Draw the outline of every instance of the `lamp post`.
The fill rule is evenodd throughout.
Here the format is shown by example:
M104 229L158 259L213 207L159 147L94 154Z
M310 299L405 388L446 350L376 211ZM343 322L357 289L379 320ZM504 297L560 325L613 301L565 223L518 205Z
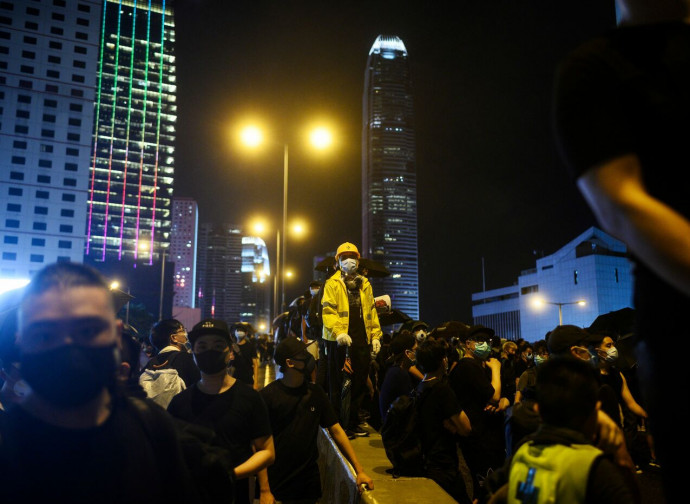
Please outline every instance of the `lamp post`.
M586 300L581 300L569 302L557 302L547 301L540 298L534 298L533 305L538 308L545 304L555 305L558 306L559 326L563 325L562 307L565 305L572 305L576 304L580 306L586 306Z
M287 213L288 203L289 148L287 143L283 142L283 194L282 217L282 228L277 232L276 273L276 284L274 284L274 291L279 288L280 291L280 306L277 306L277 294L274 293L274 308L276 314L281 313L285 305L285 280L284 276L286 257ZM333 140L330 131L323 127L319 127L312 130L309 136L311 145L318 150L323 150L327 148L331 145ZM243 144L251 148L255 148L262 144L264 140L264 136L260 128L256 126L247 126L240 133L240 139Z
M162 320L163 306L164 291L165 271L165 261L166 257L167 249L161 245L161 277L160 281L159 304L159 321ZM151 256L151 262L153 259L153 250L149 251L148 243L143 241L139 245L139 250L144 253L150 252Z

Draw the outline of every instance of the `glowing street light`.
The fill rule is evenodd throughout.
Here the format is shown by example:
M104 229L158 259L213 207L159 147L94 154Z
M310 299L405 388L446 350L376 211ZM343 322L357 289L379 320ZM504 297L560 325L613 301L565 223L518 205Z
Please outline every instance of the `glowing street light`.
M563 325L562 308L565 305L573 305L586 306L586 300L580 300L569 302L555 302L547 301L539 297L535 297L532 301L532 307L539 309L543 308L547 304L554 305L558 306L559 322L559 326Z
M279 247L276 260L276 271L280 265L280 271L285 271L286 245L287 219L288 185L289 152L287 143L283 143L283 192L282 231L282 240L278 238ZM330 130L323 126L317 126L310 131L309 138L310 142L313 148L321 151L331 147L333 143L333 136ZM239 138L244 145L251 148L258 148L264 141L264 137L262 129L255 125L250 125L245 127L240 131ZM281 295L280 312L285 305L285 278L281 275L276 275L280 282L280 289ZM276 313L279 311L277 306L273 306ZM282 249L282 263L280 255L280 249ZM303 226L298 228L302 230Z

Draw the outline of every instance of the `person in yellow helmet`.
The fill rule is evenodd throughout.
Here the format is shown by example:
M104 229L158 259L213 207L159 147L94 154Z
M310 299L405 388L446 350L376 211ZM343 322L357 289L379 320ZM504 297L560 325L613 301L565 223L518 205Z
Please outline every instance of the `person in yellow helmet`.
M340 418L349 437L365 436L369 433L359 425L359 409L366 390L366 383L372 354L377 354L381 349L380 340L382 335L371 285L366 277L358 274L360 254L356 246L348 241L338 247L335 257L338 269L325 283L322 304L323 338L326 350L328 371L328 392L335 410L340 413L341 372L345 359L346 348L348 348L352 367L352 389L349 413L349 418Z

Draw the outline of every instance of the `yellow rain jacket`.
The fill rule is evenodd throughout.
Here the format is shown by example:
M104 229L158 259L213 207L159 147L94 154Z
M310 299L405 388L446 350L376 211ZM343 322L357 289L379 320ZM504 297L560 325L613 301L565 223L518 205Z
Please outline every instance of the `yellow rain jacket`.
M349 305L347 288L339 270L326 281L322 301L323 338L328 341L335 341L340 334L348 334L349 320ZM367 338L369 344L375 339L380 339L382 335L377 313L371 283L363 276L363 281L360 291L362 312Z

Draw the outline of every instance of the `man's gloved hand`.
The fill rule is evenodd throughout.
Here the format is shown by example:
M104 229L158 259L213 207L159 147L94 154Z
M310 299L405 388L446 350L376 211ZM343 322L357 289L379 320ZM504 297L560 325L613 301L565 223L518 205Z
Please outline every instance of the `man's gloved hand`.
M379 352L381 348L381 344L379 340L380 339L376 339L372 340L372 350L375 355L377 355Z
M349 346L352 344L352 340L350 336L344 333L337 336L336 339L338 346L342 346L344 345Z

